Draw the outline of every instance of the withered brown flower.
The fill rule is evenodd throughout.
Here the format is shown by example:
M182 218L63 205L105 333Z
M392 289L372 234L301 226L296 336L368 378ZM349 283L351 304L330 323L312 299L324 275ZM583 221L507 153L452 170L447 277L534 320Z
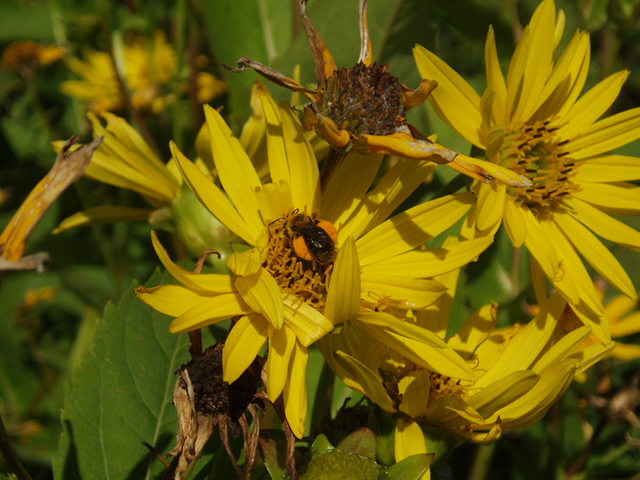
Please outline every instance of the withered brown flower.
M304 95L309 101L303 112L304 127L308 130L315 128L317 133L333 146L334 155L328 157L339 160L344 155L335 155L336 151L343 154L353 149L364 154L380 153L444 164L464 174L487 183L495 177L513 186L527 181L509 171L497 169L490 172L480 166L481 161L459 154L433 142L407 123L405 116L407 110L424 102L438 83L424 78L418 88L413 90L400 83L399 79L387 72L388 64L383 65L372 61L371 43L367 23L367 0L359 0L359 16L361 43L360 58L353 68L338 68L316 29L305 12L307 0L300 0L300 15L314 59L317 88L311 89L260 63L245 56L239 59L237 68L224 67L236 73L250 68L274 83Z

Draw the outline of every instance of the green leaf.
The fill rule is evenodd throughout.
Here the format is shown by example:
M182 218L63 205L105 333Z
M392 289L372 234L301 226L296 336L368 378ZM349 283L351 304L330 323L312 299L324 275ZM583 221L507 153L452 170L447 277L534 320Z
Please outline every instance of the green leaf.
M355 453L362 456L375 460L376 456L377 441L374 432L365 426L354 432L344 439L338 444L337 449L347 452Z
M238 59L245 55L255 60L268 65L285 52L292 36L292 3L284 3L279 0L250 0L239 2L232 0L218 0L214 2L204 2L204 12L210 40L219 60L231 66L235 66ZM250 91L257 76L248 72L237 74L225 71L225 80L230 90L232 111L237 119L243 119L249 103ZM283 73L291 75L292 71Z
M272 479L284 479L288 476L286 468L286 457L287 445L284 436L284 432L277 431L261 430L258 445L259 452Z
M426 472L432 462L434 455L432 454L416 454L408 457L392 466L387 468L387 471L391 480L419 480L424 472Z
M174 372L181 364L189 360L187 335L172 335L167 332L171 318L155 311L138 300L131 287L122 298L118 306L108 304L103 318L97 325L91 347L81 358L80 366L74 370L71 380L65 387L65 401L61 419L64 431L60 441L60 457L54 461L54 474L57 479L146 478L157 477L165 468L153 459L141 442L147 442L162 453L173 447L177 430L176 412L171 403L172 390L176 380ZM156 272L145 285L149 287L174 281L170 275ZM204 457L197 463L194 475L208 462ZM206 347L212 340L210 336L202 340Z

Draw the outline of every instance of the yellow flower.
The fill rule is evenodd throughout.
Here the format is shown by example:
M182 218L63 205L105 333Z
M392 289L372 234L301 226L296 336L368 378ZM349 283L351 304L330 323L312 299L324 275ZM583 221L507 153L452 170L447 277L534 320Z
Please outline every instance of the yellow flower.
M360 0L359 9L361 48L358 63L352 68L337 68L332 56L305 12L307 0L300 0L300 17L306 33L314 60L317 88L310 89L262 64L245 57L238 60L238 68L224 67L238 73L251 68L261 75L279 85L304 95L310 102L304 109L304 121L305 129L315 128L316 132L334 147L334 152L346 153L354 147L362 154L378 153L444 164L460 172L482 181L489 182L494 178L512 185L530 185L529 181L520 175L495 165L486 165L476 159L459 154L434 143L406 122L405 112L412 107L423 103L437 85L435 81L423 80L418 88L413 90L400 83L397 78L386 72L388 66L373 62L367 22L367 0Z
M262 183L246 153L216 110L205 105L212 154L224 193L172 145L172 153L186 182L210 213L246 242L250 249L230 256L226 263L234 275L194 274L174 265L154 235L153 244L163 264L182 285L166 285L149 289L140 286L136 295L157 310L176 318L169 327L172 333L188 332L234 316L239 317L226 340L223 354L224 380L231 383L241 375L268 339L269 349L266 370L267 395L273 402L283 393L286 416L296 436L302 437L306 412L305 373L309 346L347 320L378 336L399 354L410 356L422 365L432 365L465 378L472 378L467 364L452 354L443 341L430 332L397 319L392 313L427 306L439 298L445 289L438 283L424 278L453 270L469 262L490 244L490 240L480 239L429 251L412 251L454 223L468 211L473 200L469 193L452 195L420 205L384 221L433 170L434 164L401 160L370 190L383 156L349 155L341 165L322 195L320 191L318 164L300 122L285 102L279 110L269 97L261 97L267 124L267 147L271 183Z
M134 108L158 114L175 100L173 94L166 94L163 90L175 77L178 64L176 53L172 44L168 43L163 32L155 31L151 42L140 37L135 39L131 45L123 45L118 58L122 58L122 72L123 80L131 93L131 101ZM67 65L83 80L66 81L61 84L61 91L67 95L87 102L90 110L95 113L106 111L121 111L124 105L113 62L108 53L88 51L86 63L74 57L67 58ZM225 87L222 82L209 74L201 72L195 77L198 89L197 96L199 101L207 101L224 92Z
M566 389L576 374L587 368L608 353L614 346L613 342L594 345L577 352L576 347L589 335L591 328L583 325L567 334L558 324L565 311L572 314L561 294L555 294L542 305L535 318L525 326L520 325L493 331L498 304L486 305L471 315L458 333L449 339L448 346L467 362L474 375L473 379L464 379L421 367L409 358L402 358L387 349L376 346L370 337L359 335L357 331L328 336L322 342L322 349L330 364L346 385L370 398L381 408L390 413L403 413L396 430L396 455L401 451L400 461L405 451L426 452L423 432L419 427L440 427L448 432L476 443L489 443L498 438L503 430L523 427L537 422ZM419 311L414 320L419 327L446 329L450 313L450 298L442 297L427 313ZM453 295L458 274L454 272L438 279L451 288L448 293Z
M606 279L624 294L635 299L636 292L624 269L593 233L633 249L640 249L640 234L608 214L637 215L640 208L639 187L626 182L640 178L640 158L607 154L607 152L640 137L640 107L597 121L611 106L629 72L624 71L612 75L578 98L585 82L589 65L590 46L588 34L578 30L560 58L554 60L564 25L564 16L560 11L556 22L554 0L544 0L536 10L517 47L510 65L506 83L499 66L493 30L489 29L485 50L487 88L481 97L455 72L434 54L419 46L413 51L422 77L434 78L441 85L430 97L435 110L453 128L477 147L486 151L486 163L500 165L529 178L534 184L530 187L516 188L498 184L486 185L476 183L472 189L479 199L466 220L462 234L466 239L494 233L503 221L514 247L526 246L531 254L534 285L537 290L545 290L543 273L569 302L584 323L591 326L595 335L603 341L610 340L609 326L600 300L576 250Z

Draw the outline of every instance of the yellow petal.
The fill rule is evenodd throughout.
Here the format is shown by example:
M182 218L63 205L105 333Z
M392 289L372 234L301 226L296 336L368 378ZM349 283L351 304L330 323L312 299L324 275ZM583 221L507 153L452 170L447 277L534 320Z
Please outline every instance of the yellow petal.
M556 277L558 266L558 259L556 251L545 232L541 228L538 218L527 208L523 207L519 209L525 221L526 229L527 233L525 239L525 243L530 252L536 259L547 277L552 278Z
M466 319L460 331L449 340L448 345L459 353L465 358L471 358L471 356L478 346L481 343L489 336L495 324L496 320L498 304L492 301L492 304L484 306L476 311Z
M611 323L611 334L613 338L618 338L636 334L636 333L640 332L640 312L636 312L632 314L627 316L620 320Z
M374 188L370 191L351 213L338 232L340 242L345 238L350 235L357 239L387 219L392 213L433 171L435 167L434 163L421 162L405 159L400 160L387 172Z
M533 371L540 372L552 364L561 362L574 352L576 349L591 332L591 328L585 325L570 332L564 336L561 340L556 343L537 361L533 367Z
M272 326L277 329L281 328L284 322L284 310L282 300L282 292L275 279L271 276L267 270L261 268L258 272L252 275L236 277L234 284L244 300L251 308L254 312L259 313L268 319Z
M394 451L396 463L412 455L419 454L423 454L427 453L424 435L419 425L412 420L403 417L399 420L395 430Z
M286 381L289 368L289 363L296 341L296 337L293 331L285 325L285 327L278 330L274 329L273 327L269 328L269 353L267 359L267 369L266 371L267 379L266 383L269 400L275 402L282 392Z
M255 244L257 238L264 225L259 228L249 224L243 219L229 200L214 183L209 180L202 172L179 151L173 142L170 143L173 156L185 180L194 194L205 207L213 215L228 228L251 245Z
M430 370L455 378L469 380L473 378L473 374L465 362L456 352L449 348L441 346L441 340L434 334L425 330L416 335L404 333L407 327L414 327L406 322L401 326L392 323L387 329L379 322L371 323L372 318L368 316L381 314L364 314L360 313L358 321L363 329L370 335L408 359ZM425 338L429 333L433 338Z
M498 380L484 388L470 398L467 403L484 418L491 416L500 409L505 407L531 390L539 380L538 376L534 371L522 370L513 372Z
M489 236L462 242L458 244L424 251L412 251L362 267L362 274L385 274L415 278L432 277L446 273L461 267L473 260L481 253L488 248L493 241L493 237Z
M348 237L344 243L340 247L336 261L335 261L327 296L325 308L325 317L335 325L355 318L360 308L361 283L360 278L360 264L358 260L358 254L352 237Z
M590 45L588 33L577 31L559 59L554 66L550 76L540 97L546 99L529 121L530 125L537 121L541 122L556 117L560 117L573 106L580 93L585 81L590 59Z
M638 304L638 300L632 300L625 296L619 295L611 300L605 307L605 311L611 323L612 331L613 336L613 329L622 318L636 308Z
M576 140L572 140L568 146L571 152L571 157L577 160L581 160L610 151L640 138L640 107L624 111L599 121L582 131L580 137Z
M506 186L503 184L497 184L494 182L485 188L481 188L478 197L478 207L477 228L481 230L485 230L493 228L497 223L501 222L505 206Z
M363 266L403 253L427 242L451 226L467 212L475 200L475 196L470 191L465 193L450 195L426 202L409 209L377 226L357 241L358 255Z
M240 377L251 364L259 352L268 337L269 323L265 318L258 314L253 313L244 316L234 325L226 339L223 350L223 380L230 384Z
M543 304L548 298L547 294L547 290L544 273L537 260L530 253L529 260L531 272L532 282L537 301L539 305Z
M628 361L640 358L640 345L631 344L627 344L617 343L615 349L612 351L611 356L622 360Z
M512 118L527 120L537 109L544 100L541 96L552 69L555 46L554 40L555 24L555 8L553 0L545 0L538 7L534 13L529 24L530 32L529 46L522 75L518 101ZM508 87L510 90L514 85L510 83Z
M471 157L460 154L456 158L457 162L463 161L463 162L479 168L496 181L512 187L520 187L531 186L532 182L526 177L506 168L488 161Z
M567 237L574 240L573 244L583 256L600 275L613 285L621 292L631 298L637 298L636 292L631 280L620 264L607 248L585 227L577 220L569 215L558 214L555 216L557 225L562 229Z
M454 395L446 395L436 399L429 407L425 416L425 423L445 426L449 428L453 428L460 427L467 424L483 424L484 420L480 414L461 398Z
M301 208L307 207L310 212L320 209L320 189L318 165L315 155L299 120L292 110L290 105L285 102L280 103L280 113L282 120L282 126L291 182L290 185L293 204Z
M564 310L566 302L561 296L556 294L541 306L541 310L532 321L523 328L513 337L500 357L476 382L474 386L478 388L486 387L498 379L518 370L526 370L534 362L548 342L556 327L557 322Z
M440 298L436 304L432 305L425 309L416 312L416 323L421 326L433 332L443 339L446 335L453 299L458 281L460 270L459 268L448 273L436 277L433 279L439 282L448 289ZM442 246L446 247L459 243L458 237L448 237ZM367 278L367 275L363 274L363 278Z
M381 301L392 307L406 309L422 309L432 304L440 298L446 292L447 288L437 281L417 279L388 275L376 274L366 274L361 277L362 298L373 303Z
M135 289L136 296L145 303L161 313L175 317L179 316L206 298L188 288L181 285L164 285L151 288L139 287Z
M589 203L597 207L604 207L608 213L616 215L637 215L638 210L640 210L640 187L626 182L604 183L583 182L581 184L582 190L572 193L574 197ZM638 129L640 131L640 124Z
M358 204L362 201L375 178L384 155L363 155L351 152L338 166L328 185L322 200L322 218L336 225L344 224Z
M235 275L246 276L257 274L262 269L262 259L258 248L254 248L243 252L233 252L227 259L227 266Z
M231 293L233 294L222 294L215 297L204 297L202 302L195 305L173 321L169 327L169 331L174 334L187 332L210 325L237 315L247 314L251 312L251 308L245 303L239 294Z
M527 229L525 220L520 207L514 202L509 200L505 202L504 213L504 225L514 247L518 248L521 247L525 240L527 235Z
M487 88L493 91L495 95L493 106L493 111L496 123L501 125L504 121L504 110L507 96L506 85L500 66L497 54L494 31L490 25L485 44L485 61L487 76Z
M582 96L566 114L562 118L562 122L568 122L558 131L558 135L566 139L571 138L582 133L607 111L611 106L617 97L630 72L628 71L622 71L611 75L599 83Z
M302 438L305 431L304 422L306 418L307 410L306 372L306 368L308 357L308 348L296 342L294 348L289 364L288 373L288 377L283 391L283 395L285 410L285 414L294 435L298 438Z
M359 135L356 139L355 147L360 153L375 154L387 154L415 160L425 160L440 164L447 164L453 161L456 156L456 153L440 145L404 132L396 132L389 135Z
M611 217L597 208L586 202L572 197L568 205L572 208L568 209L569 214L573 216L592 231L606 239L619 243L619 244L636 250L640 248L640 233L625 224Z
M489 419L488 422L497 420L498 415L501 419L503 428L520 428L534 423L541 419L552 404L561 396L571 383L575 372L575 360L566 360L563 362L555 364L540 373L540 380L530 391L506 407L497 412L495 416Z
M341 351L336 352L338 362L343 363L344 368L351 370L358 380L367 397L374 401L380 408L392 414L395 413L395 410L393 402L387 393L383 385L382 379L375 373L366 367L363 363Z
M604 155L590 158L577 170L577 174L574 178L575 182L579 184L583 181L599 183L606 182L620 182L636 180L640 178L640 159L636 157L617 155Z
M416 370L401 379L398 383L398 388L399 392L402 396L402 401L398 409L412 418L418 420L425 415L428 405L426 399L429 398L431 384L430 379L430 372L423 370Z
M288 184L282 179L279 184L273 183L268 183L256 188L256 197L260 206L260 212L265 223L268 224L282 217L287 212L292 210L294 205Z
M254 231L263 227L263 223L258 212L258 205L254 193L255 188L261 186L260 181L250 160L218 112L208 105L204 105L205 113L209 130L211 147L214 159L220 180L227 194L248 226Z
M422 78L437 81L438 87L431 94L429 98L439 116L453 129L479 148L484 149L484 145L481 143L478 131L482 123L481 116L479 110L480 97L463 78L438 57L423 47L417 45L413 50L415 59Z
M286 324L296 335L300 343L305 346L309 346L328 333L334 328L333 324L322 314L317 310L304 302L299 298L289 294L282 299Z
M271 97L263 96L261 100L267 128L267 151L270 173L272 181L277 184L282 180L291 186L287 156L282 128L282 123L279 110Z
M188 288L202 295L212 295L218 293L226 293L235 292L233 285L233 277L228 275L208 274L197 274L186 270L173 263L157 237L156 233L152 231L151 236L153 246L162 264L173 277Z
M75 214L63 220L60 224L52 233L56 234L69 229L95 224L105 223L128 222L147 221L153 210L134 208L122 206L102 206L90 208Z

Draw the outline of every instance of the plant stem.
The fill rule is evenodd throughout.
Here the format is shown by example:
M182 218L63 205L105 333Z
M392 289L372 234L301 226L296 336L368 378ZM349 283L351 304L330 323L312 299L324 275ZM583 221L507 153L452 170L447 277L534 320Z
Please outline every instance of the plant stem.
M485 479L490 466L493 455L497 444L495 442L487 446L478 445L471 469L469 473L468 480L483 480Z
M19 480L32 480L32 478L22 465L15 452L10 442L9 437L0 414L0 451L2 454L9 467Z

